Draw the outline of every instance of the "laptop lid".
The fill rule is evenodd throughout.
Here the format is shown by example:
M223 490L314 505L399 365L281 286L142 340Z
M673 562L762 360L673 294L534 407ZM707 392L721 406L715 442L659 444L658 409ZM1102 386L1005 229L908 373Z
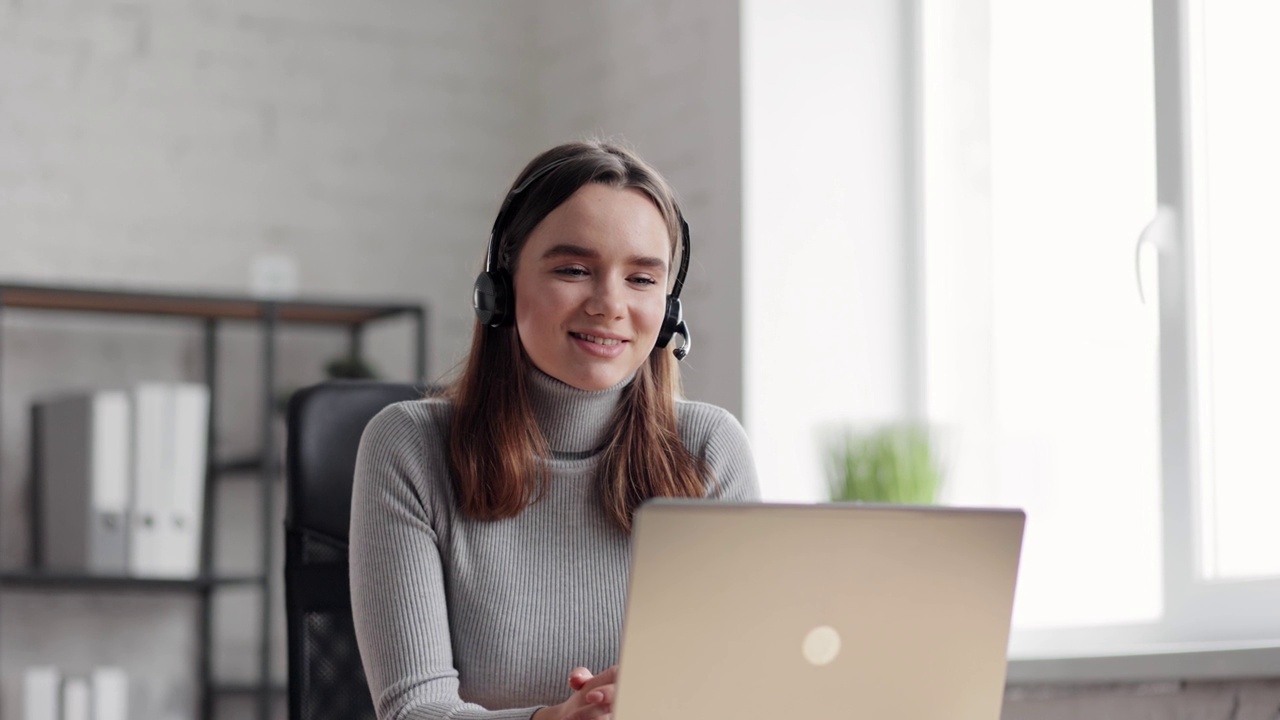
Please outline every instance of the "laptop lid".
M618 720L833 718L998 720L1002 706L1012 605L1025 516L1021 511L830 504L814 505L730 504L691 500L654 500L639 508L633 530L631 573L614 712Z

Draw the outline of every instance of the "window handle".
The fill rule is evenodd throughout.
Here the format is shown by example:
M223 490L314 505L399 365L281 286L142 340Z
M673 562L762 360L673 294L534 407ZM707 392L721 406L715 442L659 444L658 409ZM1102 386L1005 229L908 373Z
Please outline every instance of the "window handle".
M1141 232L1136 243L1134 260L1137 289L1141 303L1145 305L1146 301L1143 277L1143 246L1150 246L1158 256L1159 251L1166 245L1166 241L1175 221L1175 210L1169 205L1159 205L1155 214Z

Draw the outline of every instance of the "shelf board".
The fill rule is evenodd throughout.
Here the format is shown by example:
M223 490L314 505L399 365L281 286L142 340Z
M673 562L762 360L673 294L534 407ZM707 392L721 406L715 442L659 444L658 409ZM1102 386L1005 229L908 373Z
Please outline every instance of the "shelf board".
M150 315L233 320L263 320L274 307L278 322L286 323L353 326L388 317L424 312L423 305L411 302L370 302L318 299L273 300L246 296L204 295L50 285L15 284L0 282L0 307L81 312Z
M250 682L230 682L228 683L215 683L209 687L213 693L221 695L257 695L262 689L262 685ZM282 695L287 693L287 686L283 684L272 684L266 688L271 695Z
M264 581L261 575L245 575L202 577L186 579L141 577L23 570L0 572L0 588L80 591L85 590L118 591L197 591L217 586L258 585Z
M246 476L250 475L259 476L263 470L263 464L260 457L255 456L232 457L227 460L214 464L215 475L220 477L229 476ZM284 469L282 463L274 463L271 469L276 479L280 479Z

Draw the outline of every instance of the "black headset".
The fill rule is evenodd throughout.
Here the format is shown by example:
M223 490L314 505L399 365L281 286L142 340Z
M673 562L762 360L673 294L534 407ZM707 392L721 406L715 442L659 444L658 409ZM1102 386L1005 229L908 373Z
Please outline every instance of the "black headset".
M575 158L564 158L547 164L533 173L510 192L504 200L494 223L486 257L485 270L476 277L473 290L473 307L480 323L495 328L510 324L514 319L514 290L511 275L507 269L499 267L497 258L501 236L507 216L516 197L549 172ZM680 335L684 341L673 352L677 360L683 360L690 351L692 340L687 324L683 321L680 294L687 274L690 252L690 234L688 225L677 206L676 210L682 233L682 250L680 267L671 293L666 296L665 314L655 347L666 348L674 335Z

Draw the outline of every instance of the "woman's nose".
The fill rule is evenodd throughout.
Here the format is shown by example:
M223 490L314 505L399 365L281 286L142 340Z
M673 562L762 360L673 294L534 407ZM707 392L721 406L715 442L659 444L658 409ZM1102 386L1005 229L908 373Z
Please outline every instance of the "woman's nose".
M586 307L587 312L594 316L603 316L611 319L621 317L624 313L625 304L622 292L624 281L620 279L604 278L592 284L592 292L588 300Z

